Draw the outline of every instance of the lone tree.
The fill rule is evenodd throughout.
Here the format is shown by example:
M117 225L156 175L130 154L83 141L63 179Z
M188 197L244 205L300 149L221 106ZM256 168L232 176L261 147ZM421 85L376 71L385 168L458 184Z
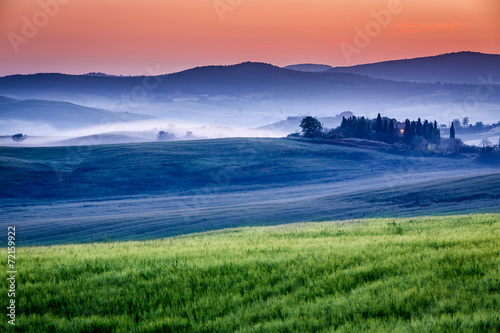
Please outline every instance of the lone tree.
M305 137L313 138L314 137L320 136L323 127L320 121L313 117L309 116L308 116L304 118L303 118L301 122L300 126Z
M453 121L450 128L450 139L455 139L455 124Z
M468 127L469 123L469 117L464 117L462 121L462 124L464 127Z
M16 142L21 142L25 140L26 139L26 135L23 135L22 133L18 133L12 136L12 140Z

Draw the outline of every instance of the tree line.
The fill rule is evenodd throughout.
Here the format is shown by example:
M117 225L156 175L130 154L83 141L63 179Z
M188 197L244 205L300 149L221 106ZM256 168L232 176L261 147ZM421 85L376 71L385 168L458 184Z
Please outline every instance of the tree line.
M422 121L420 118L416 121L411 121L407 119L403 122L399 122L395 119L384 117L379 113L376 119L352 116L347 118L343 117L340 126L336 128L323 130L322 124L315 117L305 117L301 123L302 132L305 137L316 137L331 138L335 139L340 138L354 138L371 140L384 142L392 144L399 143L410 145L416 141L429 143L438 145L441 141L441 131L436 121L430 122L427 120Z
M401 147L394 149L429 151L446 154L460 153L479 154L481 159L494 163L500 163L500 138L498 145L493 145L488 139L483 139L480 146L466 145L460 139L456 137L457 126L455 121L451 122L449 130L449 138L441 138L441 132L440 127L436 121L420 120L412 121L407 119L403 122L399 122L395 119L383 117L379 113L376 119L352 116L347 118L343 116L341 125L333 129L324 129L320 121L315 118L310 116L303 118L300 125L303 137L312 138L335 139L352 138L384 142ZM293 137L302 136L298 133L289 135Z

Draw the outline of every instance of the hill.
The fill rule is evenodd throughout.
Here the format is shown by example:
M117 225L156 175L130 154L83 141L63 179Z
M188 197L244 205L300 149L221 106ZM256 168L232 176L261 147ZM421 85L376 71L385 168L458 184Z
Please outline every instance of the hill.
M151 120L157 119L156 117L125 112L113 112L101 109L94 108L90 108L66 102L43 100L22 100L9 98L4 96L0 96L0 133L5 134L22 132L23 133L32 133L33 131L38 134L47 132L51 133L91 127L104 127L105 129L112 124L121 123Z
M500 214L459 216L364 220L340 222L296 224L272 227L236 229L146 242L127 242L45 247L18 247L16 252L22 272L17 276L16 331L71 332L307 332L324 331L349 332L460 332L496 332L500 330L500 271ZM0 325L7 331L9 326L5 319ZM3 267L7 266L5 255L0 261Z
M500 102L500 87L496 85L485 94L477 95L477 86L470 85L398 82L349 73L313 72L303 72L280 68L269 64L249 62L230 66L209 66L195 68L177 73L147 77L121 77L51 74L17 75L0 78L0 94L11 97L26 99L48 99L64 101L116 111L153 115L177 123L191 123L199 126L208 125L255 128L284 120L288 117L306 114L329 118L346 110L373 118L380 112L387 116L401 119L408 118L436 119L439 123L448 124L453 118L469 116L471 122L493 123L498 121L498 106ZM475 95L478 99L473 111L469 110L467 101Z
M280 98L295 96L300 91L299 95L312 96L328 95L335 92L334 88L344 88L360 87L367 84L397 84L368 78L362 76L342 73L335 73L331 74L303 72L284 69L268 64L247 62L241 64L226 66L212 66L198 67L177 73L147 77L110 77L48 73L28 75L13 75L0 78L0 93L7 95L54 96L58 101L63 96L73 97L93 95L103 98L120 98L121 93L130 94L134 88L143 86L145 78L148 85L156 86L147 92L154 101L172 102L172 99L193 96L251 96L257 94L269 94L273 97Z
M500 210L500 167L484 165L468 157L459 158L400 156L365 149L315 144L286 139L222 139L181 142L165 142L72 147L32 148L0 148L0 204L3 220L0 224L15 223L25 244L53 244L99 240L106 236L114 240L145 239L242 226L269 225L314 220L348 219L367 217L386 217L479 212L494 212Z
M459 52L427 57L390 61L346 67L336 67L327 71L330 73L347 73L364 75L375 78L399 81L405 81L431 83L441 82L461 84L463 83L474 84L490 84L494 82L499 85L500 71L500 55L492 54L486 54L474 52Z

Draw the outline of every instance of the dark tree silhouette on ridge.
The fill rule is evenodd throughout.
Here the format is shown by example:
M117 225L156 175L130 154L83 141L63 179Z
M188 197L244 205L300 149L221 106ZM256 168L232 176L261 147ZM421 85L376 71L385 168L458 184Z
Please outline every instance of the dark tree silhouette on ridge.
M376 124L376 131L377 133L381 133L383 129L383 127L381 115L379 112L377 117Z
M303 118L301 122L300 126L305 137L314 138L312 137L320 136L323 129L323 127L320 121L313 117L309 116L308 116L304 118Z

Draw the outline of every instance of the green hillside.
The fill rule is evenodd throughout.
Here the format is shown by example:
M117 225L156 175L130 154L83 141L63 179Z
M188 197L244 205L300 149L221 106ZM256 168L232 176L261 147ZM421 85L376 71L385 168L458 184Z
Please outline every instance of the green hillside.
M294 224L271 227L235 229L145 242L103 243L46 247L20 247L17 252L18 278L16 332L322 332L335 330L341 332L499 332L500 325L500 214L458 216L361 220L341 222ZM6 305L6 284L2 284L1 294ZM6 267L6 257L1 259L1 267ZM5 319L1 324L7 332Z

